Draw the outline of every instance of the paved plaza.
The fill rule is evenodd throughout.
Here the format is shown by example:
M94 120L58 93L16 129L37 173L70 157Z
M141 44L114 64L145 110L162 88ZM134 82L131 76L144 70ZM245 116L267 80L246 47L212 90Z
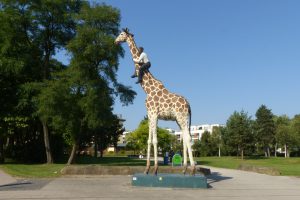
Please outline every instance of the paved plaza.
M161 199L165 200L169 199L210 200L261 200L300 200L300 178L295 177L273 176L244 171L223 169L215 168L211 168L212 175L208 176L209 189L182 189L160 188L131 187L131 176L69 176L53 179L48 179L18 180L17 184L13 184L5 186L0 186L0 199L13 200L26 200L30 199L39 200L65 199L80 200L93 200L99 199L103 200L114 199L134 200Z

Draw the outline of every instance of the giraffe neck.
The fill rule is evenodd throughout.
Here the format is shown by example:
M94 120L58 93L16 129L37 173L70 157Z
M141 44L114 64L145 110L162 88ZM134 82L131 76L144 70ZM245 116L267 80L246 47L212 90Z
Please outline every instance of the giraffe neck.
M163 84L158 80L154 78L154 77L150 72L146 72L143 76L142 83L141 85L146 94L149 94L153 89L154 86L155 87L159 87L161 90L162 86L164 88ZM129 46L131 54L134 59L138 59L139 57L139 52L136 44L133 37L131 36L130 35L127 39L127 42ZM141 65L135 64L135 70L137 75L137 72ZM148 89L151 88L152 88L152 89Z
M138 59L140 54L139 55L139 51L135 42L132 36L130 36L127 38L127 42L129 46L131 54L132 54L133 59ZM135 64L135 70L137 73L137 69L138 70L140 66L137 64Z

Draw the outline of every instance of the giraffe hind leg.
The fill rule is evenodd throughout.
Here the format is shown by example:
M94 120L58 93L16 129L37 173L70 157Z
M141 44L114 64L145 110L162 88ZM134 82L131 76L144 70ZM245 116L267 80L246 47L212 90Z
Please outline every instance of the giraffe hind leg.
M182 171L185 176L187 169L187 165L184 165L183 170L184 171Z
M154 170L153 174L157 176L158 170L158 165L156 165L154 166Z
M190 175L195 176L196 170L196 166L195 165L191 166L191 168Z
M148 174L150 169L150 161L147 161L147 164L145 169L144 174Z

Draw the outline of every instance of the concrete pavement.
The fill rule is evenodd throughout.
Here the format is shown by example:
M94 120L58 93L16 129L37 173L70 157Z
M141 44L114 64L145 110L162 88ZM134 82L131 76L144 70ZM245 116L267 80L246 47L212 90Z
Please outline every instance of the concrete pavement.
M0 199L14 200L29 199L45 199L49 200L56 199L89 200L99 199L103 200L114 199L134 200L161 199L169 200L178 199L188 199L223 200L227 199L234 200L293 200L300 200L300 178L279 176L272 176L250 172L215 168L211 168L212 175L208 176L209 189L180 189L131 187L131 176L69 176L50 180L41 188L26 190L14 189L16 190L6 190L0 187ZM28 185L24 185L26 188Z
M9 175L5 173L1 170L0 171L0 186L5 185L11 184L17 182L17 180Z

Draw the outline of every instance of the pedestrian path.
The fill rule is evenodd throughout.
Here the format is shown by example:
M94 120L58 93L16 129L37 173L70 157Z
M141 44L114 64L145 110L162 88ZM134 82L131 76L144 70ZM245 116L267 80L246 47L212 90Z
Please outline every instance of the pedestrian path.
M16 179L2 171L1 169L0 171L0 186L11 184L16 183L17 181Z
M76 200L95 200L99 199L104 200L114 199L121 200L151 200L156 199L171 200L182 199L197 200L201 199L210 200L296 200L300 200L300 178L284 176L273 176L238 170L223 169L210 167L212 174L208 176L209 189L188 189L137 187L131 186L131 182L132 176L119 175L115 176L109 175L97 176L93 175L89 176L83 175L65 176L44 182L37 182L35 187L29 188L30 184L20 186L14 190L0 190L0 200L26 200L30 199L39 200L69 199Z

